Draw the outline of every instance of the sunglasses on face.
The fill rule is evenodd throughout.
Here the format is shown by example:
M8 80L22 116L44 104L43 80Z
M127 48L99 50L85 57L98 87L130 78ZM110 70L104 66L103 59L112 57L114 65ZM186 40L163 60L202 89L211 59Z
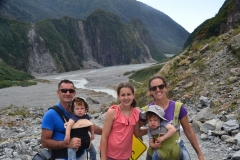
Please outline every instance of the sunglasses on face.
M160 84L162 85L154 86L150 87L149 90L152 91L156 91L158 89L156 88L163 89L164 89L165 85L166 84Z
M73 89L69 89L63 88L65 89L61 89L59 90L63 93L67 93L69 90L69 93L74 93L76 91Z

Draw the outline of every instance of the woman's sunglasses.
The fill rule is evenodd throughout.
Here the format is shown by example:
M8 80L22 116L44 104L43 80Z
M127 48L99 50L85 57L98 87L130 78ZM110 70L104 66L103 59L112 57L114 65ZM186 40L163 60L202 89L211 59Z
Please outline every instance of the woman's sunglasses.
M59 90L63 93L67 93L69 90L69 93L74 93L76 91L73 89L67 89L63 88L65 89L61 89Z
M156 91L158 89L156 88L163 89L164 89L165 85L166 84L160 84L162 85L154 86L150 87L149 90L152 91Z

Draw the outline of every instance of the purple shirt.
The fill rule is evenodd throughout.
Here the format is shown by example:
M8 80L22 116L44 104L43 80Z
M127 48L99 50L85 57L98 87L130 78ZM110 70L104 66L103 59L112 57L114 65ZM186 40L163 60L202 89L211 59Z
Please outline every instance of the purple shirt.
M172 123L174 116L175 105L175 101L170 100L169 105L165 111L165 114L164 118L165 118L171 123ZM180 120L188 114L188 113L185 107L183 105L180 110L180 111L178 119Z
M166 118L172 125L172 123L174 116L175 105L175 101L170 100L169 105L165 111L165 114L164 118ZM186 110L185 106L182 106L180 110L178 119L180 120L188 114L187 110ZM140 115L140 119L142 122L146 122L146 119L141 117ZM155 103L153 102L148 105L148 106L152 105Z

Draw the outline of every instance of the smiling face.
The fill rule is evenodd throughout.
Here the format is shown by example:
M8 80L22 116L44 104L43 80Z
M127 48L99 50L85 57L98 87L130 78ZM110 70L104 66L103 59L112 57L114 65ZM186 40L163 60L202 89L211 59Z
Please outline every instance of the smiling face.
M57 95L59 98L61 103L64 104L70 104L70 103L72 99L75 95L76 94L73 84L69 83L61 83L59 86L58 90L57 91ZM72 92L73 91L75 92Z
M132 103L134 98L134 95L131 89L127 87L122 87L124 88L121 88L119 93L118 95L118 99L121 105L124 106L131 106Z
M155 100L160 100L164 98L167 98L167 87L163 80L159 78L156 78L152 80L151 81L149 84L149 89L150 95L152 95L153 96Z

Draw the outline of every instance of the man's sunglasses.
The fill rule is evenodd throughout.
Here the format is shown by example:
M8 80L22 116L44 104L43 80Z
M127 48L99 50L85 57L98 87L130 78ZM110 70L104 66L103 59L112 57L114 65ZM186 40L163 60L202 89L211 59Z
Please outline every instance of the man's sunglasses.
M69 93L74 93L76 91L73 89L67 89L63 88L65 89L61 89L59 90L63 93L67 93L69 90Z
M149 90L152 91L156 91L158 89L156 88L163 89L164 89L165 85L166 84L160 84L162 85L154 86L150 87Z

